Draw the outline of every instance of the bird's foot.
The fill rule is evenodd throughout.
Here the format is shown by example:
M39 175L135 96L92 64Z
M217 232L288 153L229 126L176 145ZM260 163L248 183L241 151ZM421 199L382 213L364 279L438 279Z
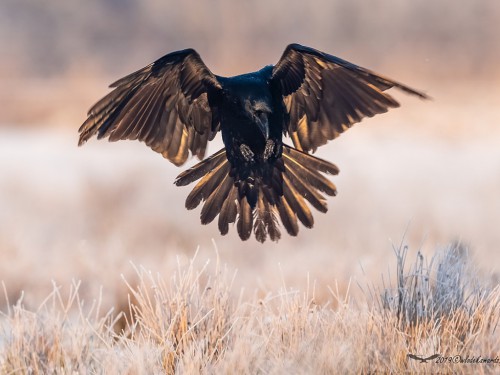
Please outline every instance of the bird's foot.
M266 160L273 154L275 143L273 140L269 139L268 139L266 143L264 151L263 156L264 161L268 161Z
M249 162L253 162L254 160L254 155L255 155L248 145L244 144L241 144L240 147L240 151L245 161Z

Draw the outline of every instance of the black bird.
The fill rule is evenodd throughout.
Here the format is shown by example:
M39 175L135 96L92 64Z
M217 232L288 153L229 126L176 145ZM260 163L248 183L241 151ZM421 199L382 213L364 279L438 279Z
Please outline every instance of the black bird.
M194 209L204 200L201 216L202 224L210 223L218 215L219 231L224 235L228 233L230 223L236 223L239 237L246 241L254 230L257 241L264 242L268 235L274 242L280 238L278 216L289 235L296 236L298 232L298 221L308 228L313 227L313 217L307 202L322 213L328 211L325 195L336 196L336 187L324 174L336 175L340 171L334 164L307 154L336 137L363 118L380 114L400 104L384 91L394 87L421 98L427 98L426 94L334 56L297 44L290 44L277 64L264 67L259 71L228 78L215 75L208 69L194 49L188 49L168 54L149 65L115 82L110 87L115 89L89 109L87 119L79 129L81 145L96 134L98 139L108 137L110 141L125 139L140 140L179 167L192 153L202 161L179 175L174 183L180 187L201 179L187 197L186 209ZM225 147L204 160L207 144L220 130ZM282 136L289 136L294 147L284 144Z

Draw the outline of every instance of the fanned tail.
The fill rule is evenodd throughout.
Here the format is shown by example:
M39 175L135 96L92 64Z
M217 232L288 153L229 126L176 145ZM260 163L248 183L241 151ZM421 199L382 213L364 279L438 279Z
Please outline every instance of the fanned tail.
M218 216L218 226L222 235L228 234L230 223L235 223L241 240L247 240L253 232L258 242L264 242L268 237L273 241L277 241L281 238L278 217L289 234L295 237L298 233L298 221L310 229L313 225L314 220L308 203L320 212L327 212L327 203L324 194L331 196L337 195L335 185L323 175L325 174L336 175L339 171L335 165L283 144L282 157L264 168L256 168L245 180L240 179L228 160L224 148L179 175L174 184L183 186L200 179L186 199L186 209L193 209L204 201L200 216L202 224L208 224Z

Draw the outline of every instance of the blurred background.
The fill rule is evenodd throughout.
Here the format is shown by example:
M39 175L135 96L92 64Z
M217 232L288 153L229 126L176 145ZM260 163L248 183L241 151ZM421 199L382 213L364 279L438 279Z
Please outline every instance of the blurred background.
M131 263L166 273L177 258L191 258L199 246L200 263L219 255L222 261L238 271L237 285L264 293L277 285L302 286L308 277L324 286L339 283L341 289L347 289L349 280L367 277L374 282L393 264L392 248L402 241L414 251L430 252L455 240L468 244L477 265L487 273L500 273L499 245L500 241L500 2L485 0L443 1L420 0L396 2L389 0L247 1L217 0L204 1L58 0L3 0L0 4L0 274L7 293L0 297L0 307L17 299L23 290L26 302L36 304L52 289L52 281L67 286L72 279L82 280L82 293L93 299L102 285L107 307L120 304L124 288L120 277L134 278ZM139 143L91 141L82 148L77 148L77 131L91 105L107 93L108 84L174 50L194 47L214 74L229 76L249 72L277 62L287 44L293 41L331 53L427 92L434 101L423 101L392 91L403 107L362 122L316 153L340 166L341 174L333 178L340 194L330 200L328 214L315 213L315 228L301 228L298 238L284 236L279 243L240 242L234 227L226 237L219 236L216 223L203 227L199 222L199 210L185 211L184 200L191 189L173 186L174 177L182 171ZM208 152L218 150L221 140L216 140Z

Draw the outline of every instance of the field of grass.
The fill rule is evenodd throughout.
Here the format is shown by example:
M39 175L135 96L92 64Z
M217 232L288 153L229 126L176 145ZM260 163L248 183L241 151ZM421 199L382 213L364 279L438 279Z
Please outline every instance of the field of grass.
M382 289L369 285L349 285L364 290L361 298L352 298L349 290L343 294L335 287L327 287L328 297L320 302L317 298L318 291L324 287L307 278L303 288L290 288L283 279L282 287L260 294L236 289L233 285L237 275L216 256L213 261L201 264L196 256L160 273L155 273L141 267L135 267L135 280L122 280L127 287L128 300L122 311L102 311L102 296L92 301L81 300L80 282L74 282L68 291L54 284L52 293L35 309L25 308L22 298L1 315L0 368L4 374L94 373L152 374L167 373L411 373L434 374L440 373L481 374L497 373L500 368L499 348L500 289L485 280L478 280L468 260L467 248L459 244L453 244L437 254L430 262L419 253L414 264L407 264L407 247L395 248L396 272L384 279L392 284ZM435 357L427 363L409 358L408 353L420 358Z

